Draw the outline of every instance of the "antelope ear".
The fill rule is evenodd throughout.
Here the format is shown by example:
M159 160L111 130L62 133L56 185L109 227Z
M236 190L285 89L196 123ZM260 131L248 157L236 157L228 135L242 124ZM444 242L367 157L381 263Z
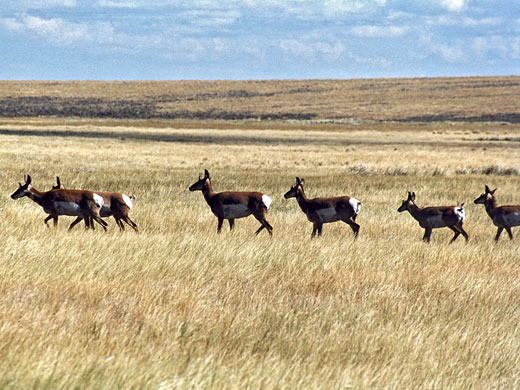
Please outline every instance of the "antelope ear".
M210 179L210 175L208 170L206 168L204 172L205 174L205 178Z
M57 183L57 187L61 187L61 184L59 176L56 177Z
M32 180L30 175L27 175L26 179L24 180L26 180L26 184L28 185L30 184Z
M411 200L414 201L416 197L415 192L412 192L412 195Z
M299 184L301 180L299 177L296 177L296 182Z
M300 180L300 184L303 185L304 184L304 180L302 177Z
M494 194L497 189L496 187L495 189L490 192L493 196Z
M485 189L486 193L490 193L491 192L489 187L486 185L485 184Z

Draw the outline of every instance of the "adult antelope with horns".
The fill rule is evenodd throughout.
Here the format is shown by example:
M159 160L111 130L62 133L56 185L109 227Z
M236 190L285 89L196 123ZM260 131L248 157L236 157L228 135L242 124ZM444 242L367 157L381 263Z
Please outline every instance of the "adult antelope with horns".
M210 175L206 168L203 177L199 176L199 179L189 187L190 192L200 190L214 215L218 218L217 232L220 233L225 218L229 221L230 230L233 230L235 219L242 218L252 215L262 224L256 232L257 235L264 227L271 236L273 229L266 219L266 214L270 207L272 202L271 198L267 195L259 192L225 192L215 193L212 187Z
M130 219L129 214L133 207L133 200L136 200L134 195L127 196L129 195L117 192L95 191L99 195L103 198L103 204L100 210L100 216L103 218L113 216L121 232L125 229L123 221L131 227L138 233L138 226ZM92 219L90 218L84 220L86 228L94 228ZM52 189L63 189L64 187L61 183L60 178L56 176L57 183ZM84 218L78 216L76 220L70 225L70 229L78 223Z
M107 223L101 218L99 213L103 204L103 198L95 192L83 190L53 189L45 192L36 190L31 184L31 175L26 175L24 184L19 183L19 187L11 196L12 199L18 199L27 196L43 208L44 212L50 215L44 221L46 225L49 219L54 219L54 224L56 224L59 215L75 216L85 219L89 218L98 223L106 230ZM71 229L73 225L68 228Z
M465 218L464 203L462 203L460 207L454 206L444 206L420 208L415 203L416 196L414 192L408 192L408 196L406 200L403 200L401 205L397 211L400 212L408 211L412 216L412 217L418 221L420 226L426 230L422 240L429 243L432 231L431 229L447 227L455 233L450 243L456 240L461 233L467 242L469 238L468 235L463 228L463 223Z
M360 211L361 205L360 201L352 197L346 196L319 198L310 199L306 197L304 190L304 179L296 176L296 183L284 196L286 199L295 197L301 209L305 214L310 222L313 223L313 230L310 238L315 238L316 233L321 237L323 224L339 221L343 221L351 227L354 233L354 237L357 238L359 232L360 226L355 220Z
M519 226L520 224L520 205L511 205L497 206L497 200L494 194L497 189L491 190L486 184L485 188L485 192L476 199L474 201L475 204L484 204L486 211L493 223L498 229L495 237L495 241L498 241L501 234L504 229L506 230L511 241L514 238L510 227Z

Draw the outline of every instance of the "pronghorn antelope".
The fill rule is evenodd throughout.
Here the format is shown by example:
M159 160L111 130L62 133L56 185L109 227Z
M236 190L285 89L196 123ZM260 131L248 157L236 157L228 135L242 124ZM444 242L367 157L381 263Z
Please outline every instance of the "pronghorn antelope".
M408 198L402 202L401 206L396 210L399 212L407 211L418 221L420 226L425 229L425 233L423 237L424 241L429 243L432 229L446 227L452 230L455 234L450 243L456 240L459 235L462 234L467 242L469 237L463 228L463 222L465 217L464 206L463 202L460 207L454 206L445 206L420 208L415 203L415 192L408 192Z
M17 199L26 196L41 206L49 216L44 221L46 225L49 219L54 219L54 224L56 224L59 215L76 216L82 219L91 218L102 226L106 232L107 223L101 219L99 212L103 204L103 198L99 195L91 191L60 189L54 189L44 192L36 190L31 184L31 178L28 174L25 179L25 184L19 183L19 187L11 196L12 199ZM73 225L68 228L71 229Z
M135 197L116 192L110 192L96 191L96 194L103 198L103 204L100 210L100 216L104 218L113 216L117 224L121 231L125 229L122 220L136 231L138 231L137 225L131 220L128 214L133 207L132 199L134 201ZM85 228L94 228L92 218L85 218ZM56 177L57 183L52 189L64 189L59 177ZM83 219L80 215L71 225L70 228L74 227L78 223ZM57 222L57 215L55 220Z
M313 223L313 230L310 238L314 238L317 232L320 237L322 233L322 227L324 223L336 222L340 220L348 224L352 229L354 233L354 237L357 238L359 232L360 226L355 220L360 211L361 206L361 202L354 198L347 196L324 198L317 198L311 199L307 198L304 192L304 179L296 178L296 184L283 196L287 199L295 196L301 209L306 215L308 220Z
M498 207L496 198L494 194L496 189L491 191L487 185L485 187L485 192L476 199L474 201L475 204L484 204L487 213L492 220L494 225L497 226L497 233L495 237L495 241L498 241L503 230L506 229L511 241L514 238L510 227L519 226L520 224L520 205L507 205Z
M246 217L252 214L261 224L260 228L256 232L257 235L261 230L265 228L271 236L273 228L266 219L266 214L269 209L272 202L271 198L267 195L257 192L227 192L215 193L212 188L211 179L208 170L205 170L203 178L199 176L199 180L189 187L189 191L202 191L204 197L214 215L218 218L218 223L217 232L220 233L225 218L229 221L230 230L233 229L235 219Z

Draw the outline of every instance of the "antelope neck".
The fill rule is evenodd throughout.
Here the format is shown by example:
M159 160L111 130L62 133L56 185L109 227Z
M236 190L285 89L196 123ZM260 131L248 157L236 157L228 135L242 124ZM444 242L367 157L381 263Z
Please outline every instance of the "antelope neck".
M211 183L208 179L204 185L203 184L202 191L203 195L208 204L209 204L212 197L213 197L214 193L212 189Z
M44 192L36 190L34 187L30 187L27 192L28 192L28 195L27 196L32 200L41 205L41 203L42 199L45 194Z
M495 215L495 211L497 207L497 201L495 197L494 196L490 199L486 199L484 204L485 206L486 211L490 217L493 217Z
M296 198L299 205L302 209L302 210L306 210L307 209L307 205L309 200L306 196L302 187L300 186L299 186L296 193Z
M420 218L421 212L420 214L421 210L415 203L412 202L410 207L407 208L407 209L412 216L417 220L421 219Z

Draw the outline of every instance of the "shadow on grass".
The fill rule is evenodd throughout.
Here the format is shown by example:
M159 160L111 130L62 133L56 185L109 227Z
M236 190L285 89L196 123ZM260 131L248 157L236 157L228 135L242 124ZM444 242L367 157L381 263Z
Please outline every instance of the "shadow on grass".
M278 137L270 135L267 131L261 136L251 134L247 132L231 135L218 135L174 134L148 134L140 132L128 132L122 133L106 131L68 131L44 130L0 129L0 135L30 137L82 138L105 139L124 141L134 141L180 143L204 144L209 143L221 145L294 145L302 146L306 145L341 146L357 145L376 146L403 146L458 147L477 147L502 148L505 144L494 139L488 139L449 141L434 141L406 139L402 141L396 140L384 141L375 137L356 138L347 133L341 136L311 137L286 136ZM505 142L512 143L520 142L520 138L502 140Z
M209 135L171 134L147 134L139 132L129 132L121 133L102 131L65 131L43 130L32 130L0 129L0 135L17 136L53 137L64 138L81 138L108 139L126 141L141 141L158 142L181 143L211 143L225 145L247 144L256 145L277 145L282 144L295 145L305 145L309 144L328 145L340 144L349 145L357 144L358 145L366 143L364 140L353 140L347 137L321 138L289 137L275 137L271 136L266 132L266 136L256 136L244 134L230 135Z

